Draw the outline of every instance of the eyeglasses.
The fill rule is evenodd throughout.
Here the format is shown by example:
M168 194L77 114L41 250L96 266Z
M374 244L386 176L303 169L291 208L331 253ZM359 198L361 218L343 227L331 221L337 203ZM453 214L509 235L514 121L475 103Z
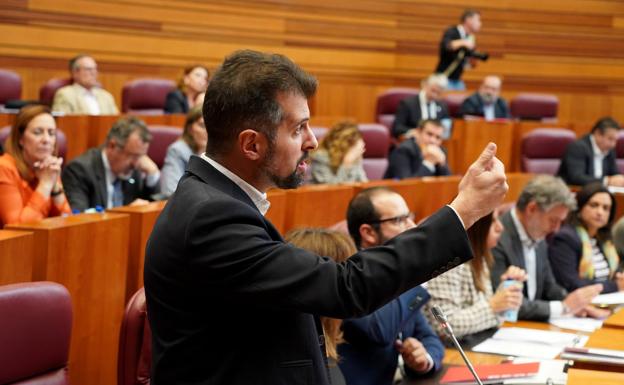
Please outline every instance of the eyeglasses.
M414 221L415 217L414 213L410 212L409 213L389 218L381 219L373 221L370 221L369 224L379 224L388 222L396 226L398 226L406 224L408 220Z

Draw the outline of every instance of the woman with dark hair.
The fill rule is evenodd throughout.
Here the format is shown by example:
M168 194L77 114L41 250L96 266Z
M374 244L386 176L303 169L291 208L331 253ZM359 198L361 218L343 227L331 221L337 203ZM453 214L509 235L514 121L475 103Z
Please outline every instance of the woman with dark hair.
M205 152L208 138L206 129L203 118L201 106L196 106L188 112L182 136L168 147L161 172L160 185L160 193L164 198L168 198L175 190L180 179L183 175L190 158L192 154L199 155Z
M201 105L199 98L206 90L208 84L209 72L205 66L201 65L193 65L185 67L182 78L179 80L177 88L166 95L165 108L164 106L165 113L186 113L192 108L197 105Z
M335 261L339 263L345 261L357 251L353 242L349 236L340 232L318 228L309 228L305 229L295 229L286 234L285 240L297 247L305 249L319 255L330 257ZM329 361L330 375L332 384L337 385L345 384L344 378L337 365L339 358L337 351L337 345L343 342L343 337L341 329L342 320L325 317L321 317L321 321L325 337L326 350Z
M615 292L624 289L624 274L617 272L621 261L612 242L611 227L616 211L616 203L614 197L601 182L586 184L576 195L577 203L577 209L571 212L567 223L549 241L548 253L555 277L560 285L570 292L580 287L598 283L603 284L603 293Z
M44 218L72 212L65 196L60 177L62 158L57 157L56 123L48 106L33 105L22 108L17 117L5 144L5 153L0 158L0 227L5 225L39 220Z
M493 263L493 257L490 250L496 245L504 228L498 218L498 214L496 211L478 220L467 232L474 256L471 261L461 265L439 276L428 282L427 287L432 299L426 306L425 314L429 317L429 321L436 329L439 335L450 345L450 341L441 326L433 317L430 310L435 305L439 306L447 315L457 337L462 338L492 328L497 328L502 324L503 320L502 314L509 310L517 310L521 305L523 296L521 285L505 287L501 284L493 294L490 277L490 269ZM501 281L508 279L524 282L526 278L525 270L512 265L501 277Z

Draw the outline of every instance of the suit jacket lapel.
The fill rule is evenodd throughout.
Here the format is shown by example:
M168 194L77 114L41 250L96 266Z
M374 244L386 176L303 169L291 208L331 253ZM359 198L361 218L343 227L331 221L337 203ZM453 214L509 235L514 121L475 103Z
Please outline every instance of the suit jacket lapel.
M108 194L106 178L106 171L103 163L101 151L103 149L99 148L94 149L92 154L93 158L92 161L94 177L95 181L96 197L101 197L101 200L103 203L103 207L107 207L108 198ZM100 200L100 199L96 199L96 201Z

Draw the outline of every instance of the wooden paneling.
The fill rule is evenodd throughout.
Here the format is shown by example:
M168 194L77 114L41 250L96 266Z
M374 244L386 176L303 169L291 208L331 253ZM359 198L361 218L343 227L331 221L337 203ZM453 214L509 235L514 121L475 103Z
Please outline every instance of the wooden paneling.
M120 327L125 305L125 293L128 256L129 218L126 214L83 214L65 217L48 218L39 222L6 226L10 230L29 231L34 233L34 251L33 280L48 280L63 284L71 293L73 310L73 324L70 351L69 374L71 383L80 384L107 385L116 383L117 353Z
M234 49L249 48L284 53L318 76L321 83L312 113L321 116L350 116L362 122L373 121L375 97L381 90L393 86L414 86L436 67L439 40L444 29L457 21L466 3L460 0L424 1L389 0L384 2L369 0L335 2L327 0L245 0L200 2L189 0L172 2L163 0L108 1L82 0L24 0L0 2L0 66L18 71L24 79L24 99L37 99L39 86L50 77L67 76L67 59L79 52L90 52L98 59L101 84L112 92L119 104L123 83L137 77L152 76L176 79L186 63L201 62L214 69ZM483 29L478 36L479 48L492 54L490 60L464 75L469 87L474 88L485 74L495 73L504 77L504 96L509 98L522 91L555 93L561 100L559 119L566 121L594 121L598 116L610 114L624 121L624 111L619 106L624 98L624 5L621 1L603 0L545 1L527 0L493 2L482 0L469 3L482 11Z
M21 231L0 230L0 286L8 284L32 281L34 251L34 238L33 233Z

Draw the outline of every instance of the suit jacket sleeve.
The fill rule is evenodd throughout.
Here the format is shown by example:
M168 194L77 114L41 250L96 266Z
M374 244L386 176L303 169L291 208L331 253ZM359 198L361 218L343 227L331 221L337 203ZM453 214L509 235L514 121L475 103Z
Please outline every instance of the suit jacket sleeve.
M502 98L498 98L497 103L499 107L499 115L495 116L498 118L511 118L511 116L507 102Z
M183 101L181 101L179 95L179 91L174 90L170 92L166 95L164 110L166 113L184 113L186 112L184 108Z
M397 138L404 134L409 130L414 128L419 122L414 122L411 113L411 109L408 101L410 98L401 101L399 105L395 114L395 119L393 123L392 129L392 133L393 137Z
M405 370L408 378L417 378L432 372L436 372L442 368L442 361L444 357L444 347L440 339L430 326L427 320L421 312L419 311L414 320L414 331L411 335L421 342L433 360L434 364L433 368L427 373L419 373L414 371L407 365L405 365Z
M83 211L91 207L90 202L91 193L89 188L90 184L86 179L89 174L88 170L86 170L83 164L75 161L68 164L63 170L61 175L66 196L72 210Z
M591 154L588 154L584 144L579 140L578 140L568 145L564 154L561 165L561 169L559 173L568 184L582 186L588 183L600 181L592 175L588 175L586 172L587 168L587 161L592 161Z
M597 282L594 280L584 279L579 276L579 265L582 254L582 249L583 245L574 228L566 226L554 235L548 246L548 254L551 266L557 266L557 269L552 270L557 282L569 292L573 291L578 288L590 285ZM618 291L616 283L612 281L600 282L604 285L603 293Z
M399 145L396 149L391 152L389 162L387 174L390 178L401 179L407 178L412 176L412 163L414 162L413 155L405 145Z
M168 197L173 194L181 177L184 174L187 161L179 147L173 145L177 142L168 147L161 173L160 184L160 191L164 197Z
M61 112L67 114L71 114L75 113L74 106L70 98L70 89L64 87L56 91L54 97L52 107L53 111Z
M479 116L483 116L483 111L480 107L476 98L472 95L464 100L460 107L460 112L458 113L462 116L468 115Z
M184 236L178 241L185 246L179 249L180 254L185 255L190 282L202 282L202 290L227 293L229 302L296 310L301 312L342 319L366 315L411 288L471 258L471 252L467 237L460 220L449 207L444 207L417 228L406 231L382 246L360 251L343 263L338 264L325 257L321 257L270 237L264 219L254 207L220 194L189 207L188 201L169 202L168 208L159 219L167 224L160 229L173 235L183 231ZM167 249L157 230L148 241L147 254L157 258L158 250ZM155 259L146 269L145 277L149 279L151 269L169 269L168 265L157 267L159 263L167 264L167 260ZM180 218L182 214L187 214L187 218L172 224L173 218Z
M615 150L611 150L607 155L604 160L603 165L603 175L608 176L620 174L619 170L617 166Z

